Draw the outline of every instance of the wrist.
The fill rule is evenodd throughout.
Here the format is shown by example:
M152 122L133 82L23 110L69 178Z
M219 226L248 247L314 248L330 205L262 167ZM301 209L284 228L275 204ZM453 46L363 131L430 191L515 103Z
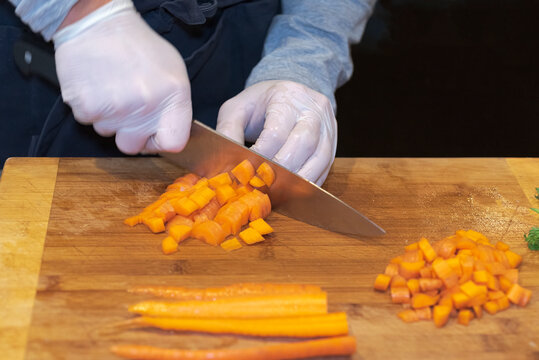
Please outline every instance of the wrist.
M57 30L58 31L68 26L81 19L92 12L96 10L100 7L111 1L112 0L79 0L70 10Z

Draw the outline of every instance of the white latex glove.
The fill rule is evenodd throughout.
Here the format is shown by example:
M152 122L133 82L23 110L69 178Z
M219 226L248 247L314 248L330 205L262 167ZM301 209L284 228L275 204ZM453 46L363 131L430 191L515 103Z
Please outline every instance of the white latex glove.
M192 115L190 85L184 62L177 50L148 26L136 11L130 0L113 0L75 23L62 29L54 36L56 64L63 100L72 107L74 116L80 123L93 125L96 132L104 137L116 134L116 145L125 154L150 153L161 151L177 152L183 149L189 137Z
M337 123L328 97L301 84L289 81L263 81L249 87L233 98L224 103L220 109L217 122L217 131L243 144L244 140L255 142L252 149L314 183L321 185L326 178L335 157L337 141Z

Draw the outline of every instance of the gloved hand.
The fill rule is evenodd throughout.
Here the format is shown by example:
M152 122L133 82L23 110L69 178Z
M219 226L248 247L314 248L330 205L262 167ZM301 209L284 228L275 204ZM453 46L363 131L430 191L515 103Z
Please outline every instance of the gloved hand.
M337 123L329 99L325 96L303 85L289 81L272 81L260 82L249 87L233 98L224 103L220 109L217 122L217 131L241 143L245 140L255 142L252 149L316 184L321 185L326 178L335 157L337 141Z
M189 136L192 117L192 109L189 78L182 58L175 48L151 29L137 13L130 0L113 0L75 23L64 28L54 35L56 67L64 102L71 106L74 116L80 123L93 125L96 132L104 137L116 134L116 143L119 149L126 154L151 153L162 151L178 152L184 148Z

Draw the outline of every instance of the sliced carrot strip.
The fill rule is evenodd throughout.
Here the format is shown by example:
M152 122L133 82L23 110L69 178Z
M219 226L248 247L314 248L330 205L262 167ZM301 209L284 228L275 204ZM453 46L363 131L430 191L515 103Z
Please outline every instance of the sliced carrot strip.
M177 302L169 302L154 300L140 302L129 307L129 311L143 315L157 317L192 317L237 318L302 316L323 314L327 313L327 296L325 292L315 292L317 293L265 295L223 298L212 300L189 300Z
M205 360L209 359L232 360L252 360L265 359L269 360L292 359L297 359L313 357L338 356L352 355L356 350L356 341L354 337L350 336L335 337L296 342L261 345L256 347L236 349L231 348L225 349L196 350L186 349L164 349L151 346L135 345L117 345L110 348L115 355L129 359L164 360Z
M319 315L261 318L175 318L151 317L144 316L133 319L125 323L138 327L155 327L165 330L186 331L190 331L221 334L234 334L251 336L272 337L285 337L304 338L338 336L348 334L348 323L345 313L332 313Z

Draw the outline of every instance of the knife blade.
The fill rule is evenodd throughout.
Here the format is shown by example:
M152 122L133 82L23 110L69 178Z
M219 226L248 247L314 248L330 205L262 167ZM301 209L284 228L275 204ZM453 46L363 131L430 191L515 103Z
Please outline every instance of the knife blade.
M160 155L171 162L197 174L208 178L231 169L243 160L248 159L255 167L265 161L270 164L276 175L274 184L269 188L268 193L274 210L282 214L303 222L325 229L341 233L368 236L377 236L385 234L384 230L352 207L315 184L297 175L271 160L228 138L209 127L195 120L192 124L190 138L185 148L179 153L162 152Z

